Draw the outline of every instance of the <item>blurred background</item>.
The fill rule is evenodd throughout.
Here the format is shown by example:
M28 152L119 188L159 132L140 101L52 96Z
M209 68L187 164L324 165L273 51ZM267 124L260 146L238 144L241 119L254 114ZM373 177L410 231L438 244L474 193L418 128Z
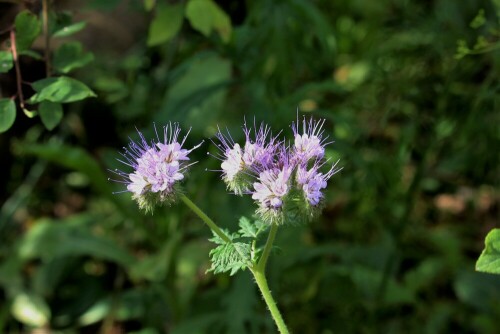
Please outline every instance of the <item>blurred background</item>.
M83 1L51 1L53 15L70 15L74 22L87 22L85 27L65 41L79 41L94 60L71 75L89 86L98 97L64 105L64 116L56 128L48 132L37 117L27 118L19 108L14 126L0 135L1 172L0 203L0 333L276 333L275 327L248 271L232 276L207 274L210 231L182 203L147 214L140 212L128 193L112 195L125 187L108 181L109 169L130 169L116 161L123 146L137 137L136 128L151 138L154 125L178 120L184 129L193 127L185 145L190 148L205 139L203 146L192 154L197 162L184 184L186 193L222 226L235 230L240 216L251 217L255 209L251 199L229 195L218 173L204 171L219 168L219 162L205 154L216 150L210 141L219 126L228 128L236 140L241 140L244 117L265 122L291 139L290 124L298 114L326 119L325 132L334 143L327 148L327 156L344 168L329 181L323 215L311 225L281 229L268 269L270 287L292 333L498 333L500 315L500 276L474 272L475 261L484 247L484 236L499 223L499 64L499 0L384 0L324 1L293 0ZM0 1L1 41L18 12L27 8L38 15L42 1ZM24 81L32 82L46 77L45 62L23 56L19 59ZM0 76L2 98L16 94L16 78L14 68ZM32 50L43 52L43 35L34 41Z

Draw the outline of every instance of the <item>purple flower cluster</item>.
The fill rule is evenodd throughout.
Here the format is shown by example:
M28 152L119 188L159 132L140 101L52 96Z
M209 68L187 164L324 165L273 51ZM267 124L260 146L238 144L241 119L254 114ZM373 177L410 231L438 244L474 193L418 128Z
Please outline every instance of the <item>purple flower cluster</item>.
M277 136L273 137L268 126L261 124L258 128L255 124L253 129L244 124L245 142L243 147L234 141L228 131L224 134L220 129L216 136L219 142L218 147L220 151L217 157L222 161L221 166L222 177L227 185L228 189L239 195L250 194L259 206L257 211L263 219L271 223L282 223L292 217L300 217L304 220L311 220L321 209L322 200L324 196L322 190L327 187L327 182L338 170L335 163L326 173L320 172L320 168L325 164L325 148L329 143L324 135L323 127L325 120L315 121L311 119L307 121L305 117L301 122L292 123L294 138L293 144L287 144L285 140L278 140Z
M220 153L215 157L221 160L222 176L229 189L239 195L246 193L250 190L252 184L253 176L257 171L263 171L272 167L274 154L277 147L275 139L271 137L269 126L262 125L258 128L254 126L254 133L252 136L252 129L247 127L246 122L243 128L246 140L243 148L237 143L235 143L228 131L225 135L220 129L216 135L219 142L218 146Z
M190 165L188 156L191 151L199 147L201 143L189 150L182 148L189 132L183 138L179 143L179 136L181 129L177 123L171 123L163 127L163 139L161 141L155 126L157 141L148 143L142 133L138 131L140 140L136 142L132 140L122 154L125 160L118 160L121 162L133 168L133 172L127 173L117 170L113 171L123 179L117 182L125 183L128 191L132 193L133 199L137 201L141 209L148 211L152 211L155 205L160 204L169 203L175 200L178 182L184 179L184 174Z

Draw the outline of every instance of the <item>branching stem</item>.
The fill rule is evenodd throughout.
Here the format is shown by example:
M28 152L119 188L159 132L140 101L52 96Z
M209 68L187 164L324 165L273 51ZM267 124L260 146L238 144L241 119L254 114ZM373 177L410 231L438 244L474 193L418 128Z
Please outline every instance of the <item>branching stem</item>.
M257 265L257 269L263 272L265 272L265 270L268 258L273 245L274 240L278 229L278 225L274 224L272 224L270 230L262 255Z
M232 243L231 239L227 236L227 234L218 227L215 222L211 219L193 202L185 195L181 193L180 198L198 217L199 217L207 224L209 228L221 238L224 242L228 243Z
M259 264L249 265L249 268L253 275L266 304L281 334L289 334L288 330L269 288L265 274L265 268L276 234L278 227L276 224L272 224L263 253L258 263ZM185 195L183 194L179 197L191 210L207 224L210 229L222 239L225 243L233 243L231 239L224 231L219 228L215 222L211 219L193 202ZM245 256L236 249L243 260L246 261Z

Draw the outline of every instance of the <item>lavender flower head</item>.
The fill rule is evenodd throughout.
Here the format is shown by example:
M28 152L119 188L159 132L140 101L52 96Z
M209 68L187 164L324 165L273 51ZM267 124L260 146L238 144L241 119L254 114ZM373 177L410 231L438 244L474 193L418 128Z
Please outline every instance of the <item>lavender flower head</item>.
M258 129L254 124L254 128L248 128L245 122L243 129L246 141L243 148L237 143L235 143L229 132L224 133L219 129L216 136L220 144L216 144L220 151L215 157L223 162L221 164L222 177L228 188L236 194L241 195L249 192L254 178L261 171L267 169L272 166L274 151L276 146L275 139L271 136L269 127L262 123ZM252 137L252 129L254 133Z
M220 143L218 146L221 152L218 158L222 161L221 166L222 177L229 189L239 195L250 194L258 206L257 213L263 220L271 224L293 223L311 221L321 210L324 199L323 191L327 186L328 180L339 170L334 163L326 174L320 171L321 167L327 163L325 159L325 148L329 143L324 135L323 127L325 120L314 121L311 117L308 121L305 116L301 123L299 121L292 123L294 138L293 144L287 145L284 140L278 141L276 137L270 136L270 128L262 124L258 130L255 126L255 140L250 134L251 130L245 124L244 128L246 143L242 145L235 143L230 134L224 134L219 130L216 136Z
M199 147L201 144L197 145L189 150L182 148L189 132L179 141L179 136L181 129L177 123L171 123L163 127L163 140L160 139L155 125L157 141L148 143L142 133L138 131L140 140L136 142L132 140L122 154L124 160L119 161L133 168L133 172L127 173L117 170L113 171L123 179L114 181L126 184L127 190L132 193L132 197L138 204L140 208L148 211L152 211L156 205L160 205L169 204L175 200L177 195L180 191L178 187L179 181L183 180L188 167L192 165L188 156L191 151Z

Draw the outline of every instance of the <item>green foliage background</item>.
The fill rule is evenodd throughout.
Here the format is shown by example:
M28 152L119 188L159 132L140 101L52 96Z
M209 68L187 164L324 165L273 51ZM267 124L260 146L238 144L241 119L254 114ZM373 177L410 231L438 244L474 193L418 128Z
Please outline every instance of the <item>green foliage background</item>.
M106 169L125 168L117 162L120 148L137 135L135 127L152 137L153 125L179 120L184 129L192 127L186 145L190 147L215 134L218 126L229 129L236 140L241 139L243 119L265 121L291 138L289 126L298 113L326 119L325 131L333 141L326 154L345 168L330 180L323 215L311 225L280 229L277 242L279 249L270 259L269 276L271 288L292 333L497 333L500 314L500 276L474 272L475 261L483 249L485 234L499 223L499 179L499 1L397 0L314 1L300 0L214 1L210 0L150 1L89 1L60 9L55 1L54 11L71 10L88 24L54 55L54 64L63 74L83 65L72 76L85 83L97 97L64 105L62 122L51 132L58 122L26 118L19 109L14 126L0 135L2 184L0 202L0 332L17 333L40 327L59 333L274 333L274 325L247 271L232 276L209 273L210 231L181 203L146 216L137 209L128 194L112 194L124 188L106 179L112 175ZM185 183L185 192L222 226L235 231L240 217L253 215L252 200L228 194L218 173L204 171L219 168L219 162L206 156L216 148L207 140L193 155L196 163ZM2 109L12 115L12 104L5 93L13 83L2 79ZM27 77L43 71L43 61L21 63ZM8 53L2 53L6 77L13 74ZM43 81L45 85L76 80L61 76ZM38 85L28 98L40 103ZM67 101L50 94L49 103ZM82 52L79 39L95 56Z

